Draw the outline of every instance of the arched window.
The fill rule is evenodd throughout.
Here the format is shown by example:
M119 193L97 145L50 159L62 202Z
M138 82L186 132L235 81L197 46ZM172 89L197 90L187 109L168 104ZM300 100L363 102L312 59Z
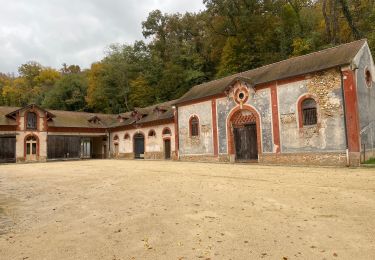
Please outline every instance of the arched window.
M148 133L148 137L156 137L156 133L155 130L151 129Z
M36 113L32 112L28 112L27 114L26 123L27 121L26 125L26 129L29 130L36 130L37 128L37 117Z
M168 128L164 128L162 132L163 135L171 135L171 130Z
M302 112L303 126L306 126L313 125L317 124L317 108L316 101L312 98L308 98L304 100L303 99L301 106Z
M193 116L190 120L190 136L199 136L199 120L197 116Z
M116 134L113 138L113 139L115 142L119 140L118 134L117 136Z
M124 136L125 141L126 140L130 140L130 136L127 132Z

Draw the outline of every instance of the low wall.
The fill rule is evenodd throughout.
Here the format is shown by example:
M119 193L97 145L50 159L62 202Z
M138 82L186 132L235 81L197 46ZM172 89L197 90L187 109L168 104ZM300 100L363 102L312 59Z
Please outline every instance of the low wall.
M263 154L259 155L259 162L266 164L277 164L298 165L306 165L329 166L346 166L347 162L346 153L286 153L282 154Z

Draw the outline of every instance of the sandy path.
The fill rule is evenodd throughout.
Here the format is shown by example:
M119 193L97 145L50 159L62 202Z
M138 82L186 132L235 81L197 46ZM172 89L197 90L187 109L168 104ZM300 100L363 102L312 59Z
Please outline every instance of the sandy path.
M84 161L12 165L0 165L0 259L259 259L375 259L375 169L276 167L267 166L145 161L130 161L98 160Z

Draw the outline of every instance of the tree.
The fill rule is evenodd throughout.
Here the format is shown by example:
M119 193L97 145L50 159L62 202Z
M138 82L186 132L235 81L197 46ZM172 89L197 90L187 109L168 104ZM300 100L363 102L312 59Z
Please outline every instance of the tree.
M56 83L54 87L47 95L43 102L42 106L46 108L52 109L74 111L83 111L87 109L86 104L85 97L87 93L87 80L84 74L66 74L60 79Z

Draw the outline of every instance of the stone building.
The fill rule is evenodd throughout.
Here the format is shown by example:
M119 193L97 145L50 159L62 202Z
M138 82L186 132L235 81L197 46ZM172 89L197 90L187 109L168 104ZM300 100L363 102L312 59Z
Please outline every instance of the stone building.
M264 163L310 164L329 165L359 165L361 152L366 151L367 157L374 155L375 137L375 91L373 85L374 63L366 40L361 40L310 54L286 60L210 82L195 86L176 102L177 109L178 141L179 159L184 160L237 161L254 161ZM195 130L197 124L199 129Z
M32 104L22 108L0 107L0 162L42 161L60 159L103 158L113 157L118 158L170 159L206 161L251 162L286 164L342 165L359 165L362 157L368 158L374 156L375 140L375 94L373 78L375 71L373 60L366 40L361 40L298 57L293 58L195 86L178 100L171 101L144 108L137 108L130 112L116 115L46 110Z
M30 162L35 161L79 159L92 158L98 159L111 158L142 158L167 159L175 157L174 144L174 113L170 105L173 101L146 108L136 109L132 112L118 115L113 115L93 113L47 110L35 105L30 105L22 108L10 107L0 107L0 162Z

